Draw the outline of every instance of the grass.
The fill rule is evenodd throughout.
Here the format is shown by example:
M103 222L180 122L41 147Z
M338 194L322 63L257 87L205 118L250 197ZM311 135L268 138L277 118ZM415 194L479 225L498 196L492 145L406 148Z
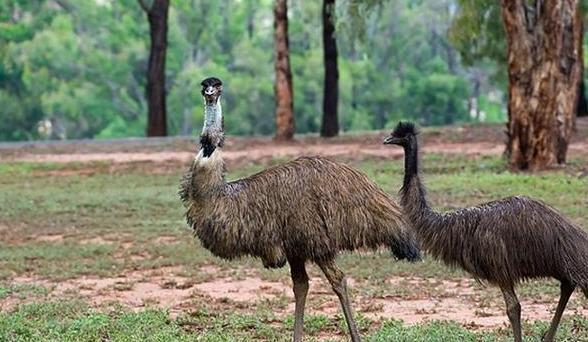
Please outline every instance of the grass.
M202 311L192 312L174 319L164 310L151 308L136 312L119 307L112 308L107 312L94 309L81 301L72 300L68 301L34 303L22 305L10 313L0 313L0 340L5 341L197 341L237 341L248 340L275 341L289 341L294 319L289 316L282 322L278 321L272 313L256 312L252 314L219 314ZM484 332L474 332L450 322L434 321L419 325L407 326L397 320L386 320L374 331L368 333L366 325L373 324L368 319L358 316L359 328L367 341L422 341L429 342L508 341L512 338L508 329L503 328ZM338 325L323 315L308 315L305 324L305 332L310 341L319 340L343 341L347 332L340 316ZM588 336L588 321L585 317L576 316L563 322L558 332L558 341L579 341ZM532 324L524 324L525 331L530 332L532 336L525 341L539 341L541 335L547 328L547 323L537 322Z
M0 340L5 341L143 341L191 341L195 339L194 335L182 329L178 322L170 319L166 311L159 310L147 310L137 313L121 309L108 313L100 312L90 308L87 304L81 301L59 301L22 305L15 311L10 314L0 314Z
M152 174L142 169L111 170L105 163L67 164L9 162L0 165L0 285L0 300L12 299L22 304L0 314L0 340L68 340L157 341L198 339L207 341L260 340L289 340L293 317L274 314L277 307L286 311L284 299L255 304L250 308L236 308L230 302L218 306L207 303L195 303L192 311L172 319L167 312L155 308L132 312L122 308L94 308L75 296L55 302L50 286L16 284L13 279L19 276L40 277L51 283L82 276L114 277L124 275L130 270L153 270L166 266L180 266L182 274L197 283L209 279L211 275L202 271L201 266L215 265L219 272L213 276L238 278L253 268L262 279L288 283L288 269L273 271L263 269L258 261L250 259L228 262L213 257L193 239L182 218L183 212L177 196L181 167L174 173ZM586 167L587 160L572 160L568 169L534 175L508 172L501 158L481 156L476 158L430 154L423 159L423 177L429 189L430 201L439 209L448 210L511 195L523 194L541 199L554 206L584 227L588 227L588 177L578 177L573 170ZM424 282L417 290L411 282L401 282L393 288L383 280L390 277L410 277L459 280L467 275L429 259L419 265L392 261L386 251L370 254L342 254L339 259L340 266L362 286L353 286L351 295L375 298L388 295L406 299L420 292L423 296L440 295L444 291L434 282ZM508 339L509 329L478 333L453 323L441 322L407 326L398 321L373 321L358 312L358 322L369 341L491 341ZM352 164L365 172L389 193L396 194L402 180L402 161L368 160ZM341 339L346 332L341 316L337 322L324 315L309 315L306 321L306 332L313 339ZM556 281L538 281L521 287L520 296L554 304L559 289ZM588 339L588 323L585 317L573 316L569 310L559 334L560 340ZM538 340L547 327L544 321L525 326L525 334L533 336L529 341ZM483 290L484 302L501 304L501 295L497 289ZM259 170L264 166L255 164L228 174L231 180ZM312 296L309 305L320 305L321 296ZM64 172L91 169L88 175ZM310 267L311 276L321 276L316 267ZM572 309L582 304L577 300L568 306ZM167 236L172 242L161 242L160 236Z

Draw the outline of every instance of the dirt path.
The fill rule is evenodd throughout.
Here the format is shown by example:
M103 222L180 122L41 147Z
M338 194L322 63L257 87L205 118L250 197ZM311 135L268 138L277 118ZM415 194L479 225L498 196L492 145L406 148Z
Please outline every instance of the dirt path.
M227 149L223 151L223 157L230 162L236 162L246 160L250 162L273 158L293 158L304 155L320 155L330 157L345 157L353 160L371 158L400 158L403 154L402 149L380 146L369 147L364 145L334 144L323 145L268 146L258 147L253 146L247 150L235 150ZM161 163L170 161L185 162L195 157L193 152L186 152L170 151L168 152L113 152L57 154L25 154L2 158L0 156L0 161L53 162L51 163L92 162L105 161L114 163L147 162ZM504 149L503 144L488 143L447 143L423 146L424 153L460 154L468 156L483 155L500 155ZM588 149L588 142L579 142L570 145L570 155L586 153Z
M186 162L193 158L197 144L195 137L171 137L167 138L139 138L112 140L93 140L17 143L0 143L0 161L16 161L65 163L78 162L82 163L97 162L123 163L142 162L162 163L173 162ZM298 137L294 141L286 143L275 142L269 137L228 137L223 151L224 157L230 164L251 163L271 159L289 159L304 155L319 155L354 160L381 158L400 158L403 152L400 148L381 145L386 132L369 132L361 134L347 134L331 139L322 139L311 135ZM452 126L422 129L421 143L424 153L458 154L467 156L484 155L499 155L504 152L504 125L475 125L473 126ZM579 118L577 125L577 131L570 146L570 156L588 155L588 118Z
M272 159L291 159L299 156L318 155L329 157L340 157L347 160L382 159L399 158L403 157L403 151L399 148L381 145L375 142L371 144L361 143L317 143L271 144L261 143L257 145L254 141L245 147L230 145L223 149L223 156L226 161L232 164L252 163ZM35 151L25 151L17 153L5 154L0 153L0 161L68 163L76 162L80 163L101 162L108 162L117 164L141 162L147 162L160 164L168 162L185 163L194 158L195 152L181 151L176 150L147 152L143 151L135 151L129 152L113 149L113 152L88 152L72 151L68 153L35 153ZM423 153L430 153L451 154L469 156L491 156L502 155L505 146L500 142L431 142L422 144ZM571 144L569 148L569 154L571 158L583 155L588 155L588 141L578 141Z

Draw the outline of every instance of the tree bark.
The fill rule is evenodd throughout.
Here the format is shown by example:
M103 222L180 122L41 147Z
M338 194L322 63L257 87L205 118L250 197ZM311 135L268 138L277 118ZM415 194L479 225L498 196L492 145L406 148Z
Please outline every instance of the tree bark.
M338 54L335 33L334 16L335 4L335 0L323 0L322 14L323 28L324 69L325 67L324 82L323 113L321 132L321 137L332 137L338 135L339 130L338 115L338 81L339 77L338 70Z
M287 0L276 0L274 7L274 34L275 56L275 83L274 88L276 103L276 133L275 138L279 140L292 140L295 131L293 109L293 101L292 78L289 57L288 25L287 10Z
M153 0L151 7L146 6L144 0L138 0L141 6L147 14L150 32L150 50L147 74L146 94L148 103L148 111L147 136L167 136L167 130L166 96L165 77L165 69L167 41L169 0Z
M560 164L565 163L568 144L572 131L581 74L581 22L578 0L537 0L532 4L524 0L502 0L502 15L508 42L509 97L508 108L508 140L506 153L512 168L523 170L539 170L551 166L556 162Z

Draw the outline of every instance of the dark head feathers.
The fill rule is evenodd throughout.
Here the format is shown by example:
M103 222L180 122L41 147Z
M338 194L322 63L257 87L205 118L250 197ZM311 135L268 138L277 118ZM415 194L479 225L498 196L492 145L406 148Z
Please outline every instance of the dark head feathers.
M406 122L400 121L395 128L391 134L392 135L398 137L403 137L409 135L416 135L418 134L418 130L416 128L415 124L412 122L404 121Z
M215 77L210 77L205 79L201 82L201 86L206 88L211 86L214 87L221 86L222 84L221 80Z

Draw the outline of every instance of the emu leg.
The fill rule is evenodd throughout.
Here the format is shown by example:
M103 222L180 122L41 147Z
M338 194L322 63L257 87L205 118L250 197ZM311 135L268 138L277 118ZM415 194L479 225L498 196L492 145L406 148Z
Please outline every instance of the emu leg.
M319 263L319 267L320 267L330 283L332 288L339 298L349 330L353 342L359 342L360 340L352 312L348 297L345 276L335 263L331 260L323 263Z
M512 285L510 285L505 287L501 287L501 290L505 299L507 314L513 330L514 338L515 342L522 342L521 324L520 320L521 316L521 306Z
M309 279L305 269L305 262L298 260L290 262L291 270L291 275L293 282L293 290L295 298L295 313L294 336L293 338L294 342L301 342L303 333L304 311L306 298L309 286L308 281Z
M556 311L555 315L552 321L549 329L543 340L545 342L551 342L554 338L563 313L570 297L573 292L575 287L568 282L562 281L560 288L561 290L560 299Z

